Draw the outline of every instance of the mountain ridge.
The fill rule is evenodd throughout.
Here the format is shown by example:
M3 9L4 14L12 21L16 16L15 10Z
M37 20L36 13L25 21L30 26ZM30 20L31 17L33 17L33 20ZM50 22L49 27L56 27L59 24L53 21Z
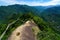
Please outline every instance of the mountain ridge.
M35 23L37 24L37 25L41 31L37 34L37 38L38 40L60 40L60 31L59 31L60 30L60 26L59 25L60 24L60 15L59 14L57 14L58 12L60 13L59 11L59 6L57 8L54 6L54 7L50 7L44 10L44 8L42 12L40 12L40 9L38 10L37 9L31 6L28 6L26 5L24 6L24 5L10 5L10 6L2 6L0 7L0 20L1 22L0 22L0 27L1 29L0 29L0 36L2 33L6 28L9 23L13 22L14 20L16 20L17 18L19 18L19 21L16 22L17 22L10 26L10 28L7 31L4 37L2 38L2 40L6 40L8 36L8 38L12 31L15 30L18 26L24 23L28 20L31 20L31 19L34 20ZM52 10L54 10L52 11ZM49 14L47 15L47 14ZM55 9L56 8L56 9ZM47 11L46 10L47 10ZM4 28L3 28L4 27ZM42 36L43 35L43 36Z

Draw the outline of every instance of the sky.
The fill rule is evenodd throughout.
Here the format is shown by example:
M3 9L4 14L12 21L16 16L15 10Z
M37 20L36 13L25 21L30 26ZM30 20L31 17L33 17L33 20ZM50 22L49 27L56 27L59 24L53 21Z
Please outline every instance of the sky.
M56 5L60 5L60 0L0 0L0 6L8 5L19 4L23 5L36 6L45 6Z

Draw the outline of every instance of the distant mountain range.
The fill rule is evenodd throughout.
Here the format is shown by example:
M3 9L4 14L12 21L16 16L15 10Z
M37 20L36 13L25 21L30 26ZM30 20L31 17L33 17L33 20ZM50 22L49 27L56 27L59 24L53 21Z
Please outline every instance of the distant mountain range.
M60 6L27 6L27 5L18 5L18 4L15 4L15 5L9 5L9 6L0 6L0 25L1 23L7 23L9 19L11 21L10 19L16 19L18 17L22 15L19 15L19 14L27 14L27 13L33 13L38 16L38 18L37 17L35 17L36 18L36 20L38 20L41 21L38 19L40 16L45 22L47 22L48 25L49 25L49 27L51 27L54 31L60 35ZM25 17L26 18L25 16L29 16L29 15L23 15L23 18L22 18L24 21L25 19L23 19ZM17 16L18 13L18 16ZM13 18L14 15L14 18ZM29 18L29 17L26 17ZM33 17L31 16L31 17ZM38 23L39 24L39 22ZM43 24L41 23L41 24ZM30 14L31 15L31 14ZM21 19L20 19L21 20ZM18 23L19 23L19 22ZM14 26L14 25L13 25ZM40 25L39 26L40 26ZM44 25L43 25L44 26ZM59 37L60 37L60 36Z
M53 26L55 30L56 29L57 31L60 31L60 6L56 6L48 8L45 10L40 14L39 15L47 21L51 23L52 26L53 24L52 28ZM59 30L57 30L57 29L58 29Z
M18 14L21 13L19 14L23 13L23 14L27 13L31 11L31 12L35 12L36 14L35 10L36 9L26 5L20 5L16 4L14 5L4 6L0 6L0 20L3 20L0 22L4 22L3 21L8 19L8 17L10 17L14 14Z
M32 12L35 14L39 15L40 16L46 17L50 15L51 17L54 16L59 18L60 16L60 6L33 6L21 5L16 4L14 5L4 6L0 6L0 20L3 20L7 18L7 17L12 15L13 14L23 13L27 13L31 11Z

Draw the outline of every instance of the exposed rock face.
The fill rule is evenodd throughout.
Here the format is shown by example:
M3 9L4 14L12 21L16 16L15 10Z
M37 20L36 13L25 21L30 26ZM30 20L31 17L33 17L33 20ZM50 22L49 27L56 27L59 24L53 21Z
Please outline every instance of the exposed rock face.
M20 26L14 30L8 39L9 40L35 40L35 36L32 30L32 27L37 25L32 21L27 21L26 23Z

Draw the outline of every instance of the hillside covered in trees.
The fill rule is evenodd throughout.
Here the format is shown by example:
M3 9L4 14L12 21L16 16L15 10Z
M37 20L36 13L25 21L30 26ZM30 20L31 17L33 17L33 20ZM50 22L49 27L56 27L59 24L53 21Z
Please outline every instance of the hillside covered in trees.
M1 36L1 34L3 33L7 26L10 23L16 20L19 19L19 20L9 27L9 28L3 38L2 38L2 40L7 40L8 37L9 37L10 34L11 34L11 32L15 29L16 29L16 28L27 21L27 20L34 20L35 23L37 24L40 30L42 30L37 34L37 38L38 40L60 40L60 31L57 31L53 28L56 25L54 22L53 23L50 23L50 21L48 21L44 17L47 17L44 15L44 17L42 16L42 14L41 14L41 16L36 14L38 13L37 9L34 8L34 7L31 7L26 5L9 5L9 6L0 6L0 36ZM45 12L42 12L42 13L45 13ZM57 17L57 18L59 18ZM53 19L53 18L52 18ZM59 20L59 19L58 19ZM54 24L54 25L53 25Z

